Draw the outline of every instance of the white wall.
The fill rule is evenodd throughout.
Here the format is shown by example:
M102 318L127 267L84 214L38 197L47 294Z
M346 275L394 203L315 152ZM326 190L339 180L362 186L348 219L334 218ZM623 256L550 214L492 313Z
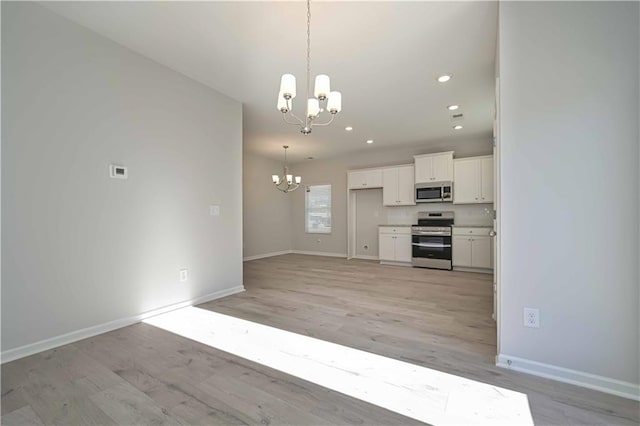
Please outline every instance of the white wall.
M500 341L502 354L636 384L639 380L638 240L639 202L639 29L638 2L583 3L575 2L503 2L500 7L500 23L502 239L502 310ZM538 330L522 327L524 306L540 308L541 326Z
M291 194L286 194L275 189L270 176L276 174L282 175L283 162L270 159L245 152L243 159L243 230L244 246L243 254L244 258L291 250L291 209L290 200ZM289 170L295 173L297 169L293 167ZM297 191L304 191L300 187Z
M242 285L242 109L239 103L116 44L33 3L2 2L2 351L6 351L87 327L91 327ZM129 166L129 180L108 179L107 168L109 162ZM188 283L177 282L179 268L189 268ZM220 217L208 216L211 203L221 205Z
M291 194L293 227L292 234L293 250L323 252L347 255L347 172L352 169L399 164L409 164L414 162L413 155L454 150L456 157L463 157L490 154L492 150L491 136L485 138L452 141L434 141L417 146L408 146L391 149L376 149L372 146L370 150L360 151L331 159L307 161L295 164L296 173L301 173L304 184L332 184L332 234L305 234L304 219L304 191L299 191ZM419 207L407 209L400 207L393 207L387 208L396 212L408 212L404 219L414 224L415 211L428 209ZM399 217L393 217L394 225ZM444 208L439 206L440 211Z

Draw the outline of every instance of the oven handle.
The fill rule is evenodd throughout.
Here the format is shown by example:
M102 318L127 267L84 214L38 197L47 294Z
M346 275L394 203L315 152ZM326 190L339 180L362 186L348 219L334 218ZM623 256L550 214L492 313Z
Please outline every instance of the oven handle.
M422 233L418 232L414 232L410 235L415 236L449 236L452 234L448 231L428 231Z
M413 246L423 247L434 248L448 248L452 246L449 244L444 244L424 243L412 243Z

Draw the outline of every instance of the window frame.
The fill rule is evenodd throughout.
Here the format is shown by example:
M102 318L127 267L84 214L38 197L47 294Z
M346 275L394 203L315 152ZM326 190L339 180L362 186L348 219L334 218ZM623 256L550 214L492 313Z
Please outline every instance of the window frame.
M333 185L330 183L317 183L305 185L304 212L304 220L305 234L311 234L328 235L332 234L333 228ZM309 211L308 204L308 199L310 192L308 189L317 186L329 186L329 204L328 208L329 218L329 222L330 226L328 231L322 231L315 229L309 230L308 215Z

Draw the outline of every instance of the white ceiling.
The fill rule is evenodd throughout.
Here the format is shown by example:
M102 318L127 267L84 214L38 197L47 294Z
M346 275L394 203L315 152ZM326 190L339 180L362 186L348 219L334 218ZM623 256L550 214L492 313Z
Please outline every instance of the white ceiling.
M244 148L254 153L281 159L283 144L291 145L290 158L294 161L309 156L325 158L347 152L371 148L363 141L374 138L374 147L424 143L435 140L468 138L489 137L491 133L494 97L494 68L497 26L497 2L312 2L312 77L323 72L331 77L332 89L343 93L343 109L331 126L314 128L312 134L305 137L295 127L284 124L276 107L280 75L292 72L298 79L298 93L303 93L306 46L306 8L304 2L258 2L45 2L44 6L137 52L222 92L244 104ZM464 130L454 131L446 107L450 104L461 104ZM436 77L442 73L454 74L447 84L436 83ZM294 100L294 112L301 107L300 96ZM355 128L350 134L343 129L348 124Z

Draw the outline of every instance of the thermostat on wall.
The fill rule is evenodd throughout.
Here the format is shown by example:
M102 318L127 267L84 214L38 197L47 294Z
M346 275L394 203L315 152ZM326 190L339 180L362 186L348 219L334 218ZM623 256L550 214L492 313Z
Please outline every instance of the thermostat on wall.
M123 179L127 179L128 175L127 171L127 167L115 165L110 165L109 168L110 178Z

